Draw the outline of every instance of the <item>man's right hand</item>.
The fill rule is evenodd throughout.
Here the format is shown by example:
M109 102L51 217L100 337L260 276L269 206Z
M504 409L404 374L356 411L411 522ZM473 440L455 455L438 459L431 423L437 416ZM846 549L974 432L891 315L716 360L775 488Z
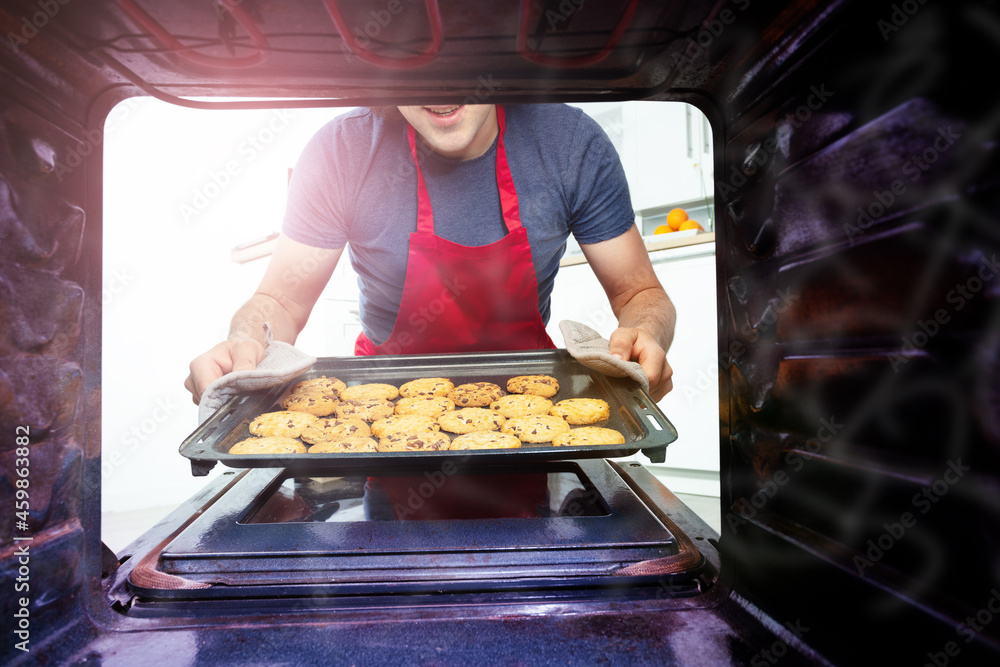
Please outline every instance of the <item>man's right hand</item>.
M190 364L190 373L184 383L185 388L191 392L194 404L198 404L206 388L217 379L231 372L253 370L265 357L265 348L261 342L250 338L233 338L220 343L207 352L194 359Z

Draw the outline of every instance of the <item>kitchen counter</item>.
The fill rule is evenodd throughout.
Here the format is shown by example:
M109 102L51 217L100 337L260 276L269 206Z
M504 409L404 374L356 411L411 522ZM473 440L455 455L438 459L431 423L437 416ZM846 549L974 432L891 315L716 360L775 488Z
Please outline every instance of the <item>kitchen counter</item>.
M647 251L651 252L715 242L715 232L702 232L695 235L689 235L682 232L677 233L663 234L652 237L643 237ZM583 254L578 252L563 257L559 264L562 267L584 264L588 261Z

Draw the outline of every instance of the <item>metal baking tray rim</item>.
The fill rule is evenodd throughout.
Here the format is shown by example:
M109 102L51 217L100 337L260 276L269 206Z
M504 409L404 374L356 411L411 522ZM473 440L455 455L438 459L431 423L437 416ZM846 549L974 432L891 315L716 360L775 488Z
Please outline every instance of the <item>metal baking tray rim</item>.
M284 467L314 471L324 470L395 467L424 467L448 461L457 466L494 461L543 461L582 458L620 458L641 452L654 462L664 462L666 446L677 439L677 431L649 395L634 380L606 376L579 363L563 349L505 352L319 358L311 368L287 383L232 397L180 444L180 453L191 461L193 475L206 475L218 461L231 468L266 467ZM249 433L240 433L254 417L271 409L299 381L323 375L334 375L350 384L395 380L397 386L407 379L424 376L447 376L458 382L496 379L531 373L551 374L560 379L562 399L584 394L608 399L613 414L606 424L626 433L626 444L565 447L530 443L517 449L420 452L228 455L228 446ZM224 452L218 449L219 443L229 443ZM567 380L577 388L571 390L564 385Z

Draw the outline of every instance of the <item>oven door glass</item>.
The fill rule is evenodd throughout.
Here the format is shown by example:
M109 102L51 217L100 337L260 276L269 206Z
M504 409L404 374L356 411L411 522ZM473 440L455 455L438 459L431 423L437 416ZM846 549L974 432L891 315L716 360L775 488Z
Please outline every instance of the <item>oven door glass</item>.
M441 471L431 471L416 475L395 475L327 477L307 477L288 474L266 499L241 523L345 522L415 520L469 520L574 516L606 516L609 512L596 490L586 486L577 472L565 470L544 472L455 474L447 475Z
M272 468L249 469L162 547L157 560L157 572L171 576L178 586L159 589L132 584L133 591L145 600L168 599L328 596L500 591L600 585L621 587L629 577L616 574L631 564L679 555L678 540L607 460L591 459L537 464L524 468L496 465L447 475L439 471L380 471L377 477L329 471L314 476Z

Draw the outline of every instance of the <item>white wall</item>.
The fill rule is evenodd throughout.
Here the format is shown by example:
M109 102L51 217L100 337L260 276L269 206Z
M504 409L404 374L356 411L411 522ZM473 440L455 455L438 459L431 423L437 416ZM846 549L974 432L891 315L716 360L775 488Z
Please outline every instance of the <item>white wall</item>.
M206 479L192 477L188 460L178 455L178 447L197 425L197 409L183 385L190 360L227 335L229 320L236 308L251 295L264 270L266 258L241 265L230 260L230 247L278 230L283 213L287 172L314 131L341 110L248 111L232 112L190 110L146 98L124 101L107 119L105 144L102 471L102 499L105 510L132 510L178 504L206 485Z

